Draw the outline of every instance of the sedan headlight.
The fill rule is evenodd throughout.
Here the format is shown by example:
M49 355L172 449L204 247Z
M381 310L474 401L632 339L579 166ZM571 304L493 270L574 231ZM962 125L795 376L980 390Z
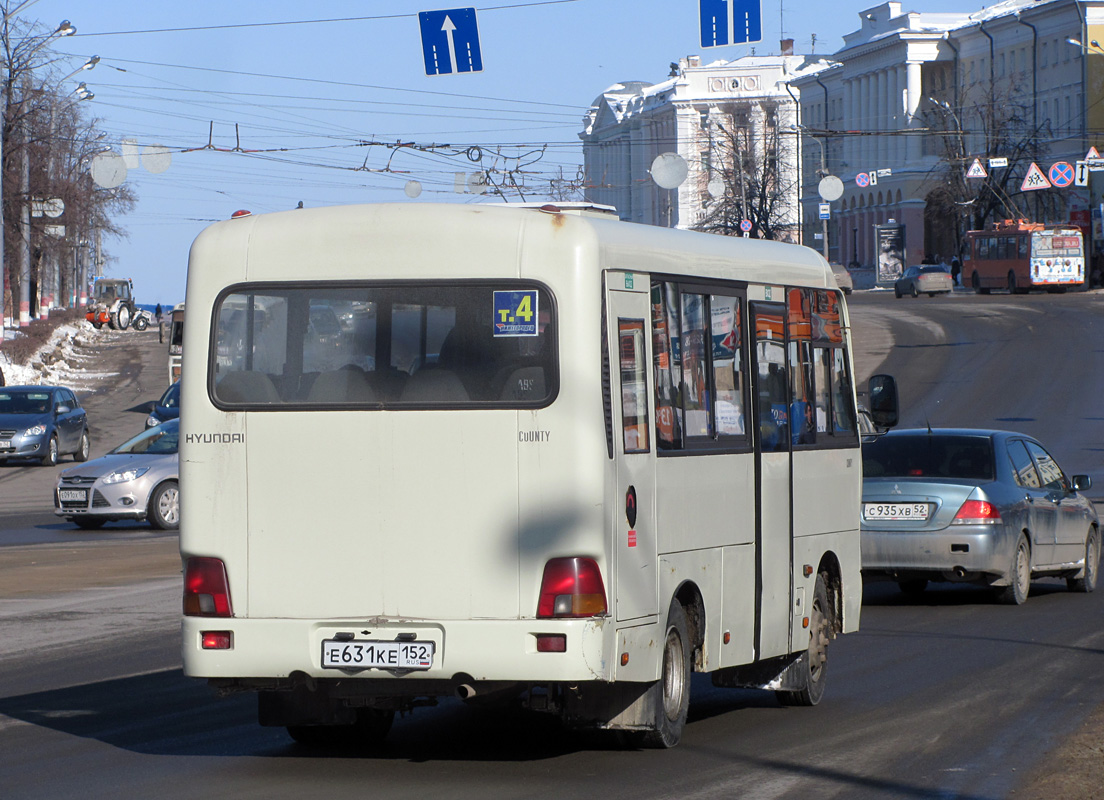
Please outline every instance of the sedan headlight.
M28 429L24 433L25 436L39 436L44 435L47 429L45 425L40 424Z
M104 485L111 485L131 481L136 479L147 473L150 467L142 467L125 470L115 471L103 479Z

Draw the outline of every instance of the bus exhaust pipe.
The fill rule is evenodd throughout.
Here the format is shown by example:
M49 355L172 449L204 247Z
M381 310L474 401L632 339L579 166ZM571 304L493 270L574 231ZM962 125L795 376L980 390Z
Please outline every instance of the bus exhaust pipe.
M477 695L477 691L474 686L467 684L462 684L456 687L456 695L463 700L469 700Z

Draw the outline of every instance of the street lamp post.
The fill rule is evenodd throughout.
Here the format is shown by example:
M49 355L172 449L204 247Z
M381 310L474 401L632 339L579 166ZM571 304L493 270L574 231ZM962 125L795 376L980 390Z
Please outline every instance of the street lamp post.
M4 287L7 271L3 216L3 181L0 179L0 342L4 337L5 318L6 314ZM0 64L0 120L0 171L3 163L3 129L6 123L10 98L8 78L12 64ZM26 53L27 59L56 38L73 35L77 29L67 20L63 20L53 32L43 38L41 42ZM0 22L3 37L6 41L9 36L8 22L16 13L39 0L26 0L17 7L3 16ZM24 284L21 288L21 307L23 291L30 288ZM27 324L23 322L22 307L20 313L20 325Z
M824 142L810 131L805 126L796 124L791 126L795 130L808 136L816 142L820 150L820 168L816 172L818 180L822 180L830 175L826 165L826 154ZM828 220L825 218L821 220L821 230L823 255L826 261L829 260ZM827 200L828 198L822 196L821 199Z

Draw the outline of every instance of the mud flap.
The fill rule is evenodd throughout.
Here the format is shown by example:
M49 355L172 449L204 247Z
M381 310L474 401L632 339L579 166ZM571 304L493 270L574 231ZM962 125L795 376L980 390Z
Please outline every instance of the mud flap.
M563 720L569 727L614 730L649 730L654 725L660 700L659 683L619 682L615 683L591 683L565 688Z

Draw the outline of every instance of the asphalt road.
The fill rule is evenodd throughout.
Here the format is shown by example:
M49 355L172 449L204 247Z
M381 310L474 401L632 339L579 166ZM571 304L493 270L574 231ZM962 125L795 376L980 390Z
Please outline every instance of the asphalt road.
M1037 581L1025 606L998 606L983 589L937 586L918 598L902 596L891 583L867 585L861 631L831 644L828 694L816 709L782 708L769 693L714 689L706 676L695 676L688 729L679 747L667 752L622 750L614 739L580 739L541 717L489 711L452 702L399 719L383 751L318 754L293 745L282 730L257 728L251 697L220 698L179 672L179 577L164 576L112 589L29 592L5 600L4 585L20 569L4 568L3 556L81 549L64 543L5 546L10 522L19 521L25 538L65 536L50 516L26 507L8 515L9 485L43 479L9 476L0 469L0 791L4 798L191 796L278 797L371 795L392 798L560 797L581 794L615 798L1010 798L1099 703L1104 672L1104 593L1070 595L1060 581ZM1000 425L1040 436L1070 472L1089 472L1104 491L1101 451L1104 417L1098 408L1104 364L1099 294L894 299L891 293L859 293L850 302L860 378L880 368L899 377L906 425ZM136 527L122 544L110 530L83 552L167 546ZM157 396L139 377L122 407Z

